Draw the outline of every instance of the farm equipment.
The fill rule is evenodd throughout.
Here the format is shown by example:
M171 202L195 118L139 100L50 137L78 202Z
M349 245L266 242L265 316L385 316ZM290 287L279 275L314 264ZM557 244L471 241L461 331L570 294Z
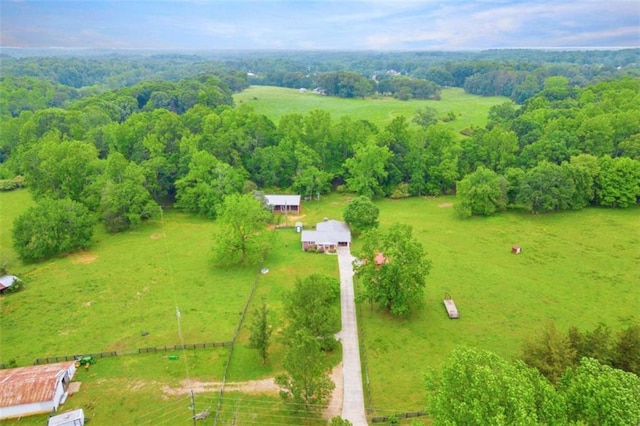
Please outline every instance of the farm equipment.
M84 356L80 357L76 357L76 367L85 366L87 369L90 364L94 364L96 362L94 357L92 356Z

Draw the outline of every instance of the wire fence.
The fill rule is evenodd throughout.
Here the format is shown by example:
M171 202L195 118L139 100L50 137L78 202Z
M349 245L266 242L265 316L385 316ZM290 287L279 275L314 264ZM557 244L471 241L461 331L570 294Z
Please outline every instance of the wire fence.
M232 346L232 342L226 341L228 342L212 342L163 346L140 348L130 351L112 351L89 353L85 353L70 355L48 357L36 358L32 365L37 365L54 363L70 361L74 361L82 357L86 357L90 356L94 358L99 358L114 357L126 355L130 355L151 353L164 352L176 350L193 349L200 349Z
M374 417L371 420L372 423L382 423L404 419L412 418L426 416L428 415L426 411L415 411L409 412L400 413L388 416L384 416Z
M363 325L364 321L362 319L361 309L356 305L356 315L358 327L358 331L360 346L360 353L362 366L363 378L366 391L366 410L368 414L374 413L374 409L369 376L369 370L367 354L365 342L365 331ZM354 291L357 291L357 286L354 280Z
M217 425L221 408L224 393L226 384L226 378L228 373L232 358L236 341L244 323L245 318L254 295L255 294L259 278L262 273L261 271L264 265L264 260L266 259L267 251L265 251L263 255L263 260L259 270L256 274L251 291L247 299L239 320L238 325L235 330L230 346L230 348L223 375L222 384L219 391L216 410L215 409L214 425ZM276 232L274 228L274 232Z

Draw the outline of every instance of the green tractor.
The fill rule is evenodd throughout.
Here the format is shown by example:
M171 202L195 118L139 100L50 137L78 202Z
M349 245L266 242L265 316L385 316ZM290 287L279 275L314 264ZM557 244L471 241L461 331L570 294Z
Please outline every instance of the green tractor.
M75 360L76 367L85 366L87 369L90 364L94 364L96 362L94 357L92 356L85 356L79 357L81 356L77 357L76 358L76 362Z

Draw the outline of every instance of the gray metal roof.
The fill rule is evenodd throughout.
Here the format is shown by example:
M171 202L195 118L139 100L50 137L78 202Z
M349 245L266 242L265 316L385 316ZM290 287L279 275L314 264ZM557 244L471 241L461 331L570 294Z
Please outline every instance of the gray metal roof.
M301 197L300 195L265 195L265 199L266 198L269 205L276 206L276 205L283 206L287 205L288 206L299 206Z
M14 280L19 279L15 276L11 275L2 275L4 276L0 276L0 290L3 290L13 285L14 281Z
M318 244L335 244L347 242L351 243L351 233L346 223L334 220L329 220L318 223L316 226L316 230L303 230L301 237L302 242L314 242Z

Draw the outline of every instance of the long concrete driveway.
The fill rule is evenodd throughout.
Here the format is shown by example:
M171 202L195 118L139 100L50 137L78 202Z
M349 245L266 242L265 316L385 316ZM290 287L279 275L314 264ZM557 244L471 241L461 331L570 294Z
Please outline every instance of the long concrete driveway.
M343 351L343 375L344 387L342 413L342 418L348 420L355 426L363 426L367 425L364 402L357 322L354 298L353 273L353 257L348 248L340 247L338 251L339 269L341 285L341 311L342 329L340 333Z

